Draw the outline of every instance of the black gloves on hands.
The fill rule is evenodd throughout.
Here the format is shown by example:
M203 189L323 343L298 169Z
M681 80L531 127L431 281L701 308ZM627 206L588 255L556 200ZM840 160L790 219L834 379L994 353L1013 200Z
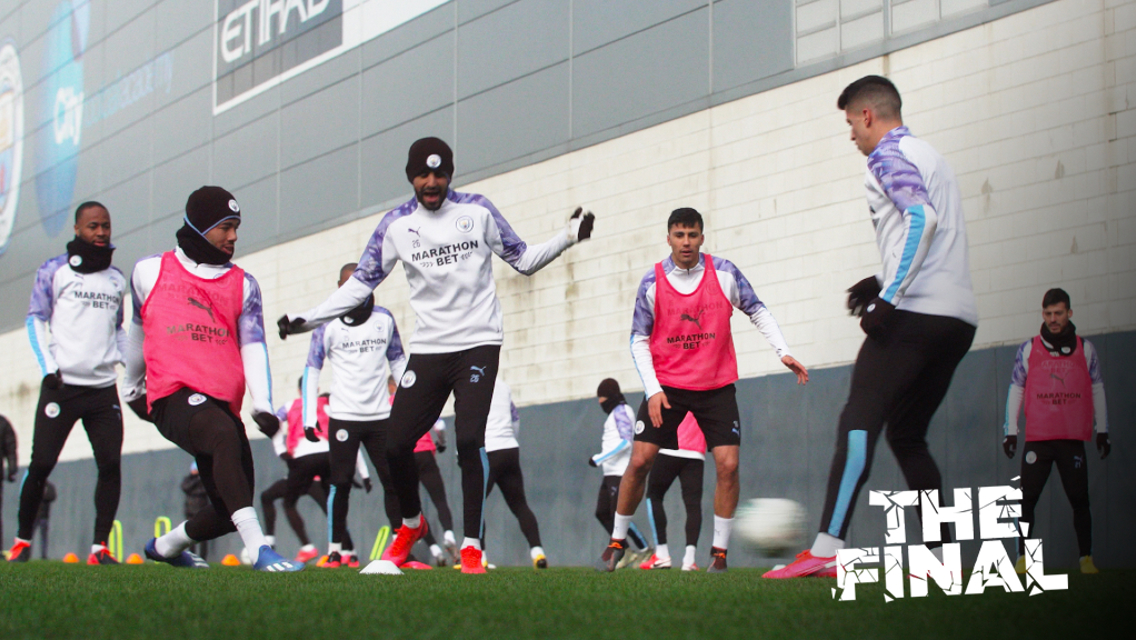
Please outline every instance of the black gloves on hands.
M373 489L373 484L371 478L363 478L362 483L364 489L366 493L370 493Z
M569 222L569 234L574 242L582 241L590 238L593 230L595 217L591 211L584 212L582 207L577 207L571 216Z
M588 460L588 462L589 466L593 467L597 467L597 463L595 462L594 458L590 456Z
M297 334L304 332L304 325L306 321L302 318L295 318L290 320L286 313L278 319L277 323L280 339L285 340L288 335Z
M878 336L884 329L891 315L895 311L895 306L877 297L866 306L862 315L860 324L863 331L870 336Z
M306 439L311 442L318 442L320 439L317 433L317 427L313 427L305 426L303 430Z
M142 420L153 423L153 419L149 412L147 397L144 393L142 396L134 400L127 402L128 407Z
M55 372L51 373L44 377L42 383L45 388L52 390L60 390L64 385L61 371L57 369Z
M274 414L267 412L259 412L253 411L253 419L261 432L270 438L276 435L280 427L279 418Z
M1096 447L1102 460L1108 456L1111 450L1111 445L1109 436L1107 432L1100 432L1096 434Z
M880 295L881 288L875 276L870 276L857 283L848 289L847 307L851 315L861 317L864 315L865 307L872 301Z
M1015 455L1017 444L1017 435L1009 435L1004 438L1002 445L1005 453L1007 457L1012 459Z

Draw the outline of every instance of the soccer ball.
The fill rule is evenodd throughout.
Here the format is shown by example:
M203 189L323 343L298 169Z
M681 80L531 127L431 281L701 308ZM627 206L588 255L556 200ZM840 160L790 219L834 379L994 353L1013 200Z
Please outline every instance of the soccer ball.
M750 500L740 506L735 517L734 530L740 539L757 552L770 557L784 557L803 544L806 531L806 510L800 503L789 499L761 498Z

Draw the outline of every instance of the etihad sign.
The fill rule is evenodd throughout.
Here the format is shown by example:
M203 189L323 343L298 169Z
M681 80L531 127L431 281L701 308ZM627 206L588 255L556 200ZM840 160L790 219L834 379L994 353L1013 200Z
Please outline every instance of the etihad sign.
M215 0L214 41L214 115L228 110L283 82L425 13L443 4L447 0Z

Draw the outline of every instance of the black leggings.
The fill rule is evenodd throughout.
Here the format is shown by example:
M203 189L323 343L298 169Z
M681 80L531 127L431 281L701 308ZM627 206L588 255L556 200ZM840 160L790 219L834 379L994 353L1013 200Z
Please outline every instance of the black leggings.
M613 532L620 486L622 476L611 475L603 477L597 500L595 515L609 535ZM633 523L629 528L627 536L639 549L646 549L648 544Z
M387 458L403 518L419 516L422 510L418 491L419 479L414 450L417 441L433 427L451 393L455 396L455 426L458 463L461 470L463 501L463 525L465 538L481 538L483 522L482 512L488 463L484 449L485 427L497 375L500 345L487 345L453 353L411 355L392 408L390 436L387 445Z
M453 518L447 499L444 482L433 451L421 451L414 454L422 487L426 489L427 493L435 507L443 531L453 530Z
M384 492L384 507L392 530L396 530L401 524L398 500L391 484L391 478L387 463L385 442L389 424L389 420L361 421L349 421L332 418L329 422L329 453L330 467L329 480L331 485L327 502L330 506L329 542L348 544L347 521L350 494L360 445L365 449L376 471Z
M1023 494L1021 522L1029 523L1028 538L1038 538L1035 522L1035 508L1050 474L1052 466L1056 464L1062 484L1073 511L1073 524L1077 539L1080 556L1089 556L1092 552L1092 528L1090 508L1087 460L1083 440L1052 440L1048 441L1027 441L1024 446L1021 473L1021 486ZM1019 553L1024 554L1024 538L1019 538Z
M81 420L91 445L98 473L94 494L95 510L94 543L106 543L113 525L121 493L121 453L123 438L123 426L119 400L116 386L99 388L65 385L62 389L53 390L42 387L36 412L31 460L21 489L18 518L18 537L27 540L31 539L47 479L57 463L60 453L76 421Z
M857 497L869 475L876 441L886 422L888 442L911 490L941 490L941 474L928 449L926 435L931 419L948 391L954 370L970 348L976 328L955 318L928 315L896 310L879 336L865 338L854 366L849 397L840 417L835 454L832 461L820 531L841 539L845 539ZM942 542L951 542L949 527L942 526Z
M287 500L288 488L288 478L277 481L261 494L261 504L264 517L264 528L265 534L271 536L275 535L276 509L274 504L276 500L284 499L283 509L287 520L302 545L310 544L304 521L296 506L296 502ZM326 515L326 506L328 494L323 482L311 482L306 494L312 498Z
M656 458L650 472L646 493L647 508L656 544L667 544L667 519L663 503L664 497L676 478L680 481L682 497L686 512L686 545L690 546L697 545L702 524L701 506L703 491L704 460L660 454Z
M486 497L490 494L495 485L499 486L507 505L517 519L521 530L530 547L541 546L538 523L525 497L523 478L519 461L519 448L510 448L487 453L489 465L489 474L487 482Z
M195 541L211 540L237 530L230 519L234 511L253 506L254 471L253 458L243 423L232 412L228 404L196 393L185 388L155 402L152 413L160 433L193 456L197 463L202 483L211 503L187 520L186 534Z

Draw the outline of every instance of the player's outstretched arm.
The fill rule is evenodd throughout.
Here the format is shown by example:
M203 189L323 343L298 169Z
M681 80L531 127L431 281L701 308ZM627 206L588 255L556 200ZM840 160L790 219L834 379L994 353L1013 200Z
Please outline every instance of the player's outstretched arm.
M275 413L271 392L271 376L263 320L263 308L261 291L255 278L246 272L244 281L242 311L237 323L239 344L247 388L252 400L252 416L261 431L265 433L274 433L279 427L279 421Z
M581 241L589 239L593 230L595 216L590 211L585 213L582 207L578 207L570 217L566 229L558 233L545 243L530 246L522 240L496 208L486 198L480 198L478 203L488 209L490 214L486 232L486 239L493 251L520 273L531 275L553 261L568 247Z
M62 387L62 375L50 349L50 335L48 329L48 323L52 315L54 300L54 276L62 263L59 259L46 261L37 271L36 278L31 295L26 325L30 343L41 371L44 385L50 389L58 389Z
M311 337L309 352L301 381L302 423L304 435L309 441L316 442L319 438L317 434L320 430L318 410L318 383L326 355L325 334L326 325L318 328Z

